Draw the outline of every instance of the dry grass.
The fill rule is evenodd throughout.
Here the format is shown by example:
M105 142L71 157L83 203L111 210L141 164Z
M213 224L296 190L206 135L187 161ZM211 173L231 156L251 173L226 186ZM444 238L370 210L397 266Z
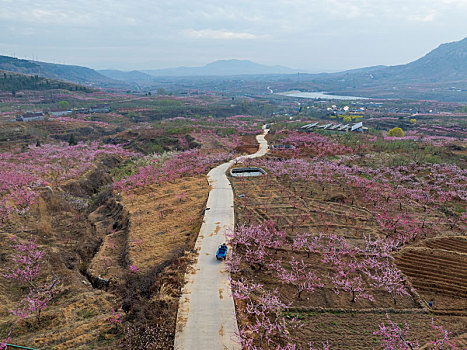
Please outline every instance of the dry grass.
M43 263L43 273L39 276L39 280L44 280L52 274L61 280L60 286L61 291L41 314L39 321L34 314L27 318L20 324L17 318L10 314L10 310L15 308L21 296L25 294L21 287L13 283L1 283L0 288L0 335L6 335L10 329L14 329L13 336L11 343L43 349L87 349L91 348L108 349L119 339L114 328L108 321L111 314L111 309L118 307L120 301L116 295L92 288L85 278L75 271L71 271L58 264L56 256L57 246L51 244L48 248L48 260ZM2 234L0 248L2 252L11 253L11 247L8 243L7 235Z
M114 326L110 325L108 320L111 315L111 309L118 301L113 294L108 293L101 291L90 291L82 293L76 293L58 301L43 314L41 323L44 323L35 334L33 342L31 342L31 337L30 330L26 328L19 329L23 334L16 338L17 343L27 344L43 349L52 348L57 350L74 349L88 349L93 347L102 349L111 348L107 346L115 341L116 335L109 332ZM34 320L31 327L39 328L39 326ZM48 327L44 327L46 323Z
M106 235L104 238L99 250L90 263L88 269L89 273L94 276L100 276L106 280L119 281L123 275L123 271L119 261L123 250L126 244L127 237L125 231L121 230Z
M130 213L130 231L128 237L128 256L130 265L136 265L142 272L167 260L177 249L185 249L186 245L195 242L202 218L201 214L206 204L209 188L205 175L199 177L183 178L172 183L168 183L163 186L152 185L123 196L122 202L124 206ZM178 199L175 195L186 193L186 198Z

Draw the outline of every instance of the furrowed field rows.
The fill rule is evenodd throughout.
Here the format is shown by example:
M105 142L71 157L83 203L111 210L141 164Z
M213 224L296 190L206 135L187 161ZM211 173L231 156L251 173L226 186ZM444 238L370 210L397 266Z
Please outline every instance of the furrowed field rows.
M457 257L453 256L446 257L434 256L425 252L410 251L405 253L395 261L397 265L406 275L413 279L414 286L421 291L440 293L446 295L467 297L467 268L462 265L462 256Z
M454 238L446 238L427 242L426 246L433 249L440 249L450 251L455 251L461 253L467 253L467 240L466 240L462 238L452 237Z

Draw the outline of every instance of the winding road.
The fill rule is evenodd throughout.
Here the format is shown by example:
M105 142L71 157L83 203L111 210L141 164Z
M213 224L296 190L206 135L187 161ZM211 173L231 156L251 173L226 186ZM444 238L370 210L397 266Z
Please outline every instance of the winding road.
M252 155L242 156L214 168L208 174L208 180L212 188L209 195L205 215L195 247L198 252L198 259L187 271L185 278L186 283L182 291L182 295L179 301L175 339L174 346L176 350L241 350L240 345L235 342L235 334L238 330L234 304L229 281L229 273L225 268L225 264L216 260L215 256L218 246L226 241L225 233L234 228L234 210L233 191L225 173L235 162L247 158L253 158L263 156L268 152L267 143L265 139L268 130L263 126L263 134L257 136L259 150Z

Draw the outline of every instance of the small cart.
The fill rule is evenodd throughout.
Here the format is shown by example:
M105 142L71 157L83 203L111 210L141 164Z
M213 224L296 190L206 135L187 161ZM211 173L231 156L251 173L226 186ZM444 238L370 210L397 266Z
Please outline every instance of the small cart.
M216 255L217 260L224 260L226 259L227 249L228 249L226 245L227 244L223 244L218 247L218 249Z

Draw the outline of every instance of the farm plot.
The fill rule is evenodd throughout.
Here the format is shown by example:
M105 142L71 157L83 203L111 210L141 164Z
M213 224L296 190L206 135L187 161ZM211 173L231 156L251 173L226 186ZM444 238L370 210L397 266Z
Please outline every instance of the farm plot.
M448 251L452 251L465 254L467 253L467 237L448 237L444 238L429 240L425 243L427 247L434 249L439 249Z
M297 316L304 324L305 326L293 332L293 336L298 339L301 344L311 343L316 348L321 348L323 344L329 343L331 349L346 349L357 350L376 349L380 348L380 340L378 336L373 334L376 325L380 324L386 321L386 317L384 313L376 311L366 313L347 311L333 312L319 311L307 311L297 312L293 310L288 313L292 316ZM418 339L421 345L425 344L437 336L436 332L431 326L431 322L432 316L427 314L420 314L409 311L405 312L397 313L390 313L391 320L400 324L406 322L410 325L409 340ZM446 326L451 331L456 334L460 334L465 331L465 318L459 317L449 317L443 316L437 318L437 322ZM457 344L459 349L463 348L466 344L464 339L458 339Z
M333 232L350 239L355 238L361 239L363 234L376 234L379 227L372 219L372 215L370 211L356 205L357 201L352 205L351 192L339 185L325 184L309 184L301 182L287 183L272 176L253 178L236 178L232 180L236 196L238 222L245 223L260 223L266 220L273 220L275 224L292 237L294 234L306 232Z
M445 251L423 248L405 248L397 255L396 262L397 266L407 275L416 289L425 300L433 302L433 309L435 312L440 311L450 311L465 315L467 314L466 306L467 296L467 268L465 255L454 252Z
M458 207L464 198L464 176L458 168L440 167L433 169L428 182L424 182L425 171L419 166L378 172L371 169L323 160L281 159L270 157L265 159L247 162L247 166L259 166L266 170L266 175L253 178L231 178L235 196L237 227L230 240L233 251L229 262L243 345L248 349L264 346L265 341L283 346L292 343L303 349L311 341L318 347L327 340L338 348L365 349L379 347L380 338L374 334L385 320L385 313L389 314L393 321L404 320L409 323L421 344L436 337L426 301L435 299L429 292L436 292L431 286L436 285L441 294L436 297L435 324L448 328L461 345L467 322L461 310L466 299L464 282L458 277L465 274L465 260L459 252L413 253L422 250L432 250L420 246L437 244L447 248L454 243L457 249L463 249L459 242L450 240L465 230L462 214L457 214L451 209ZM256 308L269 310L271 319L282 324L286 323L291 333L275 333L257 316L247 312ZM430 272L436 262L451 276L444 279ZM453 180L450 190L443 187L443 180L449 172L459 173L458 177L449 174ZM270 309L273 304L288 316L282 319ZM333 326L317 332L317 323L325 325L333 322ZM263 328L265 333L251 336L251 329ZM354 320L347 319L344 327L333 327L350 315ZM298 331L294 331L297 318L303 322ZM428 186L438 186L436 191L422 189ZM464 265L455 272L450 265ZM439 211L439 202L443 203L443 211ZM306 317L309 313L313 314L313 319Z

